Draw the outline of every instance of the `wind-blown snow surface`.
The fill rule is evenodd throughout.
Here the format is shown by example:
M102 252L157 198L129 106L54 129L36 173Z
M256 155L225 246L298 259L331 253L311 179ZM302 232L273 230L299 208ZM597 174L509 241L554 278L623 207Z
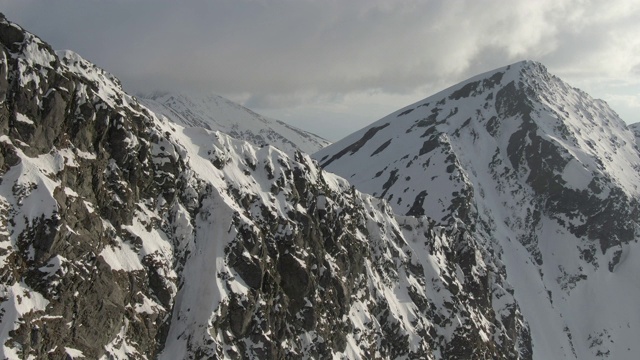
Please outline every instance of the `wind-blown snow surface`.
M123 92L116 78L71 52L54 52L46 43L0 16L0 347L0 357L40 359L78 357L111 359L288 358L531 358L530 334L504 275L504 266L481 247L462 223L439 226L426 218L395 216L386 202L358 192L342 178L322 171L309 156L297 151L293 157L271 146L259 147L201 127L184 127L156 115Z
M639 147L640 147L640 123L635 123L630 125L629 124L629 129L633 132L636 138L636 142Z
M184 126L199 127L223 132L235 138L247 141L258 146L271 145L280 149L291 155L297 150L311 154L330 144L330 142L318 136L287 124L281 121L264 117L238 104L217 95L207 94L161 93L147 95L140 95L139 101L157 114L164 115L170 120Z
M398 214L427 215L442 223L463 222L474 229L476 238L506 266L508 280L515 288L515 297L531 329L534 359L637 359L640 355L640 309L637 305L640 295L639 197L640 191L640 156L634 135L608 106L552 76L540 63L526 61L480 75L391 114L313 155L323 167L344 177L360 190L388 200Z

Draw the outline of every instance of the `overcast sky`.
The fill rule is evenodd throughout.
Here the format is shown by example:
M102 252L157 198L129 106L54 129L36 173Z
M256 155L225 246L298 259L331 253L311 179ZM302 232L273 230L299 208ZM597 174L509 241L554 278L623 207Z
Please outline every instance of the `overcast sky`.
M399 108L419 100L476 74L526 59L541 61L554 74L598 98L605 99L627 123L640 122L640 0L267 0L0 0L0 9L8 18L44 39L57 49L71 49L119 77L127 91L133 93L157 90L206 91L223 95L262 114L278 118L333 140L337 140Z

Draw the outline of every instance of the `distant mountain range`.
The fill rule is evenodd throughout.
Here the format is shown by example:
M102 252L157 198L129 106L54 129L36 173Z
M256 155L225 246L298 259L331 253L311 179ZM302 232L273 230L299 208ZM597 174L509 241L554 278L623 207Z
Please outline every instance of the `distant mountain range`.
M225 99L211 95L158 94L136 98L124 92L117 78L70 51L56 52L41 39L0 16L0 358L19 359L327 359L638 359L640 327L639 245L640 152L637 145L638 125L626 126L608 106L554 77L539 63L524 61L478 76L392 114L334 144L275 120L267 119Z
M244 140L258 146L272 145L290 154L297 150L307 153L313 153L330 144L330 142L318 136L287 124L281 121L264 117L242 106L220 96L209 94L163 93L155 93L150 95L139 95L138 98L141 103L157 114L166 116L169 120L187 127L201 127L211 130L221 131L237 139Z

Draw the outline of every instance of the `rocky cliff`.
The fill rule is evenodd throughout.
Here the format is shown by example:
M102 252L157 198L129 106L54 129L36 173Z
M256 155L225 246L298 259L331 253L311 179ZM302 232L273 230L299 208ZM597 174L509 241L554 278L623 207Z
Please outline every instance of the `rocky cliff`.
M532 358L531 335L506 277L506 268L475 235L469 224L453 221L444 225L424 217L395 216L387 202L359 192L346 181L324 171L306 154L297 151L292 157L273 147L259 147L201 127L184 127L157 116L124 92L116 78L71 52L55 52L37 37L0 16L0 340L0 358L198 359L203 358L415 358Z

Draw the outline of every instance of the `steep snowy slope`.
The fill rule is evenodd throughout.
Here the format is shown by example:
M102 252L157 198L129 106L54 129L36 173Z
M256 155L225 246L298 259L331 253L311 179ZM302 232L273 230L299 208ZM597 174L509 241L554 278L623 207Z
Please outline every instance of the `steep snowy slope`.
M46 43L0 16L0 282L0 358L179 359L224 358L274 359L335 358L365 359L378 358L440 359L445 358L531 358L531 339L500 261L495 261L462 224L439 226L427 218L396 217L386 202L358 192L344 180L320 170L310 158L299 151L292 157L271 146L259 147L201 127L183 127L155 115L122 90L117 79L71 52L54 53Z
M480 75L400 110L313 155L324 168L345 177L360 190L388 200L398 214L427 215L442 223L455 223L460 219L475 233L476 239L505 263L508 279L515 287L515 296L532 331L534 359L592 358L633 359L640 355L637 340L640 336L640 283L636 275L640 270L639 222L640 158L634 135L604 102L594 99L549 74L542 64L526 61Z
M247 141L259 146L269 144L291 154L298 150L311 154L330 144L330 142L318 136L291 126L281 121L267 118L220 96L208 94L161 93L149 95L143 95L139 97L140 102L156 113L166 116L170 120L184 126L197 126L226 133L235 138Z
M640 148L640 123L635 123L630 125L629 124L629 129L633 132L636 138L636 142Z

